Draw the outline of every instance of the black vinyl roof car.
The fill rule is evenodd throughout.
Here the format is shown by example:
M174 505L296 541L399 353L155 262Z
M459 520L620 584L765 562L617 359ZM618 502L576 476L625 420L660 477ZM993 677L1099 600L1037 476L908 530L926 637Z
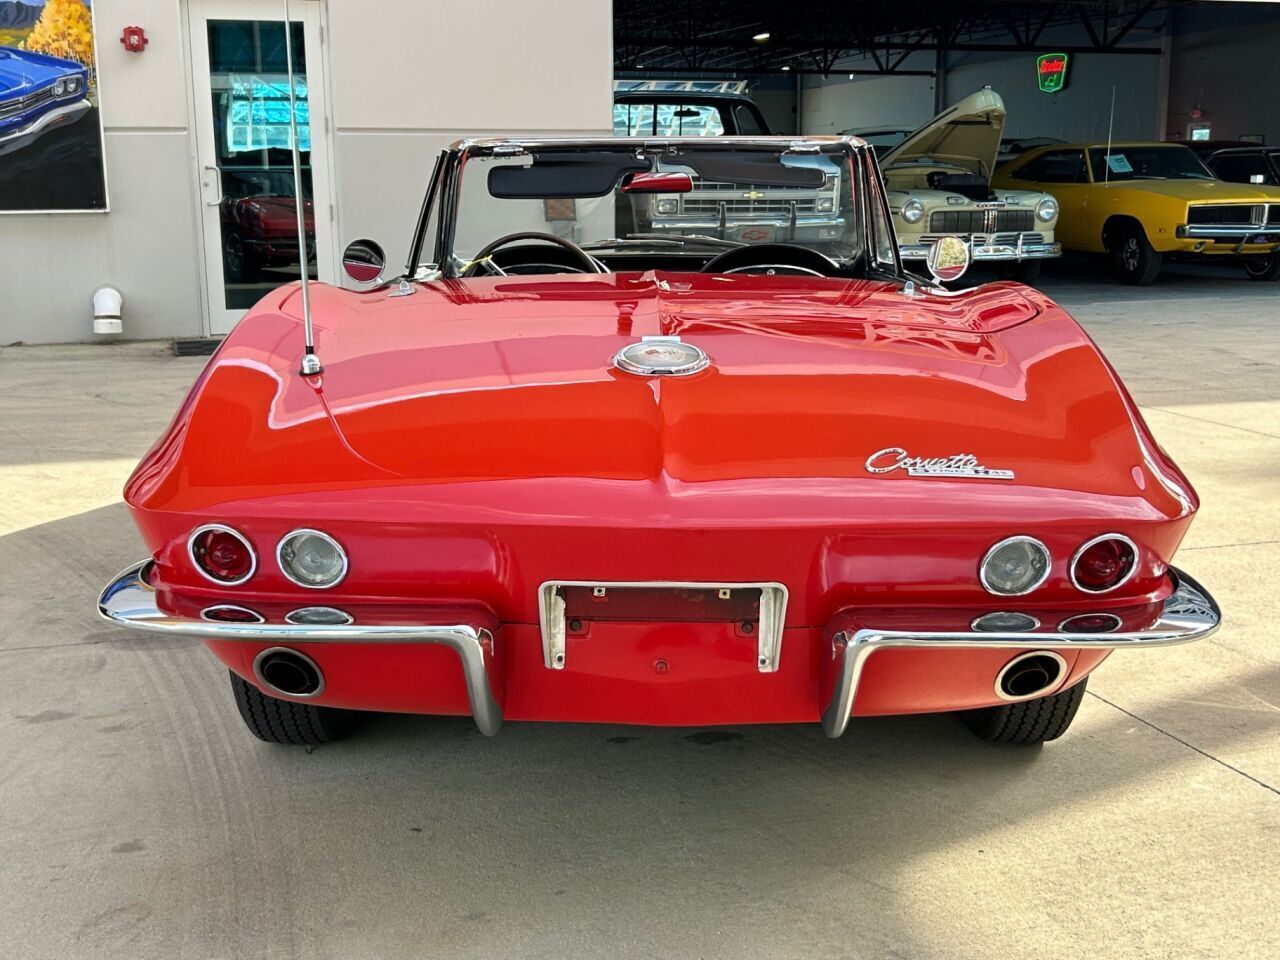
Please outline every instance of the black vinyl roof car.
M1246 147L1236 147L1219 150L1202 159L1218 178L1231 182L1280 185L1280 146L1253 145Z

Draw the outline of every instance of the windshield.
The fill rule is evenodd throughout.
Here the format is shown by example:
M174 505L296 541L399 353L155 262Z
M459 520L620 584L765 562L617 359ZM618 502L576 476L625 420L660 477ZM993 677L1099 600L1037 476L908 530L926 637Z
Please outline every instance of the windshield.
M1094 180L1098 182L1150 179L1216 179L1213 175L1190 149L1179 145L1164 146L1152 145L1148 146L1117 146L1110 149L1094 147L1089 152Z
M766 243L785 243L807 248L839 263L859 257L863 250L863 233L851 175L853 155L844 144L832 143L810 152L793 152L778 145L761 147L721 140L698 144L639 145L620 141L617 147L538 145L525 154L495 156L484 147L469 152L461 166L451 258L455 269L463 272L486 246L508 234L531 231L560 237L601 258L622 254L709 255L730 248Z

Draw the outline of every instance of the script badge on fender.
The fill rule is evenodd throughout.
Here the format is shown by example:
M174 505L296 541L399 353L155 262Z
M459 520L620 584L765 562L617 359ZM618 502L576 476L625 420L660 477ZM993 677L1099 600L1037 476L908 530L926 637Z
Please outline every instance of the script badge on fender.
M871 474L888 474L900 469L913 477L971 478L1010 480L1014 479L1014 471L988 468L979 463L974 454L959 454L937 458L912 457L902 448L892 447L882 449L870 455L865 462L865 469Z

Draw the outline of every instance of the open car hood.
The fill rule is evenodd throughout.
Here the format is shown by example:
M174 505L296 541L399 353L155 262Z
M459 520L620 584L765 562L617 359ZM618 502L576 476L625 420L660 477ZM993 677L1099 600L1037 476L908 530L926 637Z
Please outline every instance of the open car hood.
M994 168L1004 127L1006 113L1001 96L989 88L984 88L944 110L888 152L881 160L882 168L927 158L967 161L978 165L978 172L989 178Z

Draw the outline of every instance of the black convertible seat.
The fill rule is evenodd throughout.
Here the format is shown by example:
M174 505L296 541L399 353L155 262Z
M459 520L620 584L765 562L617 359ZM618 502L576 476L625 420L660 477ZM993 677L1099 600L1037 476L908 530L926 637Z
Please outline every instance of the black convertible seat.
M984 177L974 174L947 174L939 172L935 172L928 175L929 186L933 189L950 191L959 194L976 201L984 201L990 198L991 194L988 182Z

